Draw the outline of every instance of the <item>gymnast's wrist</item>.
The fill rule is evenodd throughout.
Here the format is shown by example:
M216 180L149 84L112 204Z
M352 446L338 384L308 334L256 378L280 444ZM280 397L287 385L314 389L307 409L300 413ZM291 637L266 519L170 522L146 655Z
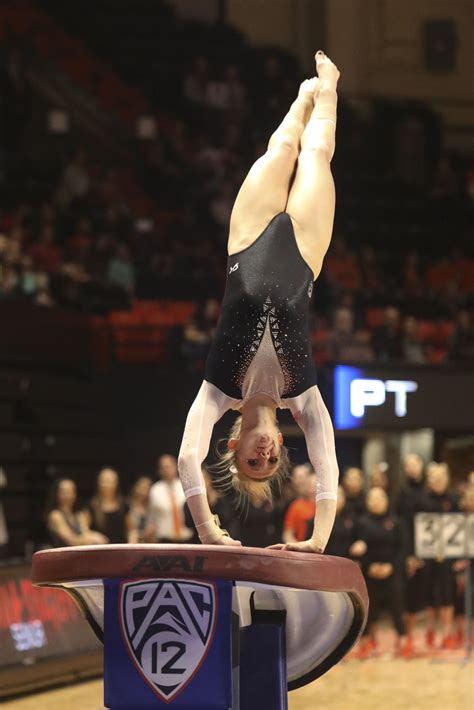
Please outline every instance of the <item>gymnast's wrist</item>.
M200 541L204 544L211 544L216 542L225 534L223 530L221 530L217 516L213 516L202 523L195 525Z
M314 546L315 550L319 553L323 553L325 549L327 542L328 541L324 541L319 537L318 537L314 535L310 538Z

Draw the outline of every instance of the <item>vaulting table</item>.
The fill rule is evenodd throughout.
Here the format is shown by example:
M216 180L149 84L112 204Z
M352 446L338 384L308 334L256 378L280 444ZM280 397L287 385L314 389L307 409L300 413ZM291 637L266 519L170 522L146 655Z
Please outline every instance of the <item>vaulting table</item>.
M33 558L32 579L35 584L62 588L76 600L92 628L104 645L104 683L105 705L112 710L146 710L169 706L176 710L282 710L287 709L287 692L315 680L343 658L358 638L366 622L368 605L367 590L359 567L351 560L335 557L257 548L194 545L108 545L52 549L36 553Z

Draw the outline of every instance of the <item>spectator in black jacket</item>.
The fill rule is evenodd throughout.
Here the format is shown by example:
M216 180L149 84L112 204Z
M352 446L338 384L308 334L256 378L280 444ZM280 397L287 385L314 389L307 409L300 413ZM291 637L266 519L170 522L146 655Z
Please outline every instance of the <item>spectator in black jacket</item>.
M48 499L46 513L46 523L51 543L55 547L105 544L110 541L103 533L90 529L87 515L79 509L77 498L77 487L73 480L66 478L60 478L53 483Z
M346 498L343 487L339 485L338 492L336 514L335 520L331 535L325 550L325 554L350 558L351 557L357 558L366 553L366 545L362 541L358 541L356 536L357 528L347 509L346 502ZM308 535L311 535L312 530L308 530Z
M418 612L419 613L427 607L426 568L424 561L417 558L415 554L414 535L414 525L415 515L423 510L422 502L425 491L424 484L424 463L420 456L414 452L405 456L402 463L402 468L404 476L401 489L396 502L396 511L399 517L404 521L407 535L407 557L405 569L405 615L409 644L413 647L413 633Z
M466 598L466 570L469 568L471 587L471 609L474 609L474 564L471 559L470 566L469 565L469 560L465 559L461 560L456 560L453 565L453 570L455 574L456 586L455 602L456 640L457 644L460 648L463 643L466 631L466 610L465 606ZM468 485L465 489L460 502L460 509L465 513L474 514L474 485Z
M356 467L350 467L345 471L342 483L346 497L346 507L348 512L355 522L366 511L364 485L364 476L362 470Z
M429 647L435 647L436 618L440 623L442 635L441 646L442 650L451 650L456 648L456 640L453 631L455 588L455 580L451 560L430 560L426 560L428 621L428 627L426 637L426 642ZM450 478L448 466L444 463L431 462L427 468L427 485L421 503L422 511L433 513L449 513L458 511L458 503L456 495L449 490Z
M385 491L378 486L370 489L367 495L367 513L360 518L357 527L358 537L365 542L367 549L362 561L362 569L366 580L370 601L368 621L359 653L359 658L367 658L377 650L375 637L376 625L382 610L387 610L391 616L398 636L397 645L397 654L405 656L409 650L407 644L406 629L403 617L403 570L406 552L406 538L403 523L390 512L388 497Z
M374 330L372 336L372 346L378 359L384 361L394 361L401 360L403 355L402 340L400 328L400 313L397 307L390 306L385 309L383 324Z
M261 502L254 501L249 503L242 512L242 516L240 528L239 538L243 546L256 547L267 547L282 541L277 538L273 506L269 501Z
M449 353L449 358L451 361L474 364L474 317L466 308L458 312L456 318L456 326L451 339Z

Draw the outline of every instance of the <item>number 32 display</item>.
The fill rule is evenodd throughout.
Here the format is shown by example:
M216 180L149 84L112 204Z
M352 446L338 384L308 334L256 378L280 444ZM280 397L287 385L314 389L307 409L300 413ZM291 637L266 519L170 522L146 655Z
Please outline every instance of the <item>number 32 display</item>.
M452 513L418 513L415 518L415 548L417 557L424 559L474 558L474 514Z

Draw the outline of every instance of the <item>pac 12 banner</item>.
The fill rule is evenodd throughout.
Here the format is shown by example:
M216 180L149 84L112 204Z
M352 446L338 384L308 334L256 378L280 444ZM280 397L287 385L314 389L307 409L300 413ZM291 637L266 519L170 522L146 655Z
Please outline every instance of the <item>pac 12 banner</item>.
M334 421L337 430L407 430L427 427L444 431L469 432L474 428L474 370L424 366L417 367L361 366L339 365L334 368Z
M177 709L214 710L232 707L232 636L231 613L233 583L224 580L160 579L128 580L106 579L104 583L105 593L104 618L104 670L105 704L117 710L158 708L170 704Z

